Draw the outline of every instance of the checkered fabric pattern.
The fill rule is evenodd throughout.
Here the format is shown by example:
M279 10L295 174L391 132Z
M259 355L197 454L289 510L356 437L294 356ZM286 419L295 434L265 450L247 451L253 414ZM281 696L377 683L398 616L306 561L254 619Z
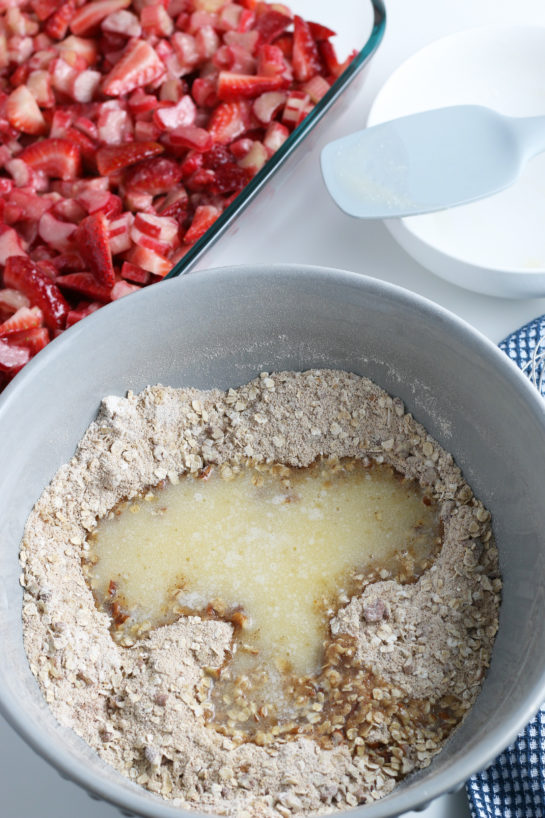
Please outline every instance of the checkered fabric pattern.
M518 736L516 740L501 754L489 768L473 776L466 785L473 818L545 818L545 703L535 717ZM541 338L545 338L545 315L527 324L504 340L499 347L530 377L532 357ZM541 393L545 398L545 376L540 379L545 363L538 362L537 381L541 388ZM545 342L537 348L545 352Z

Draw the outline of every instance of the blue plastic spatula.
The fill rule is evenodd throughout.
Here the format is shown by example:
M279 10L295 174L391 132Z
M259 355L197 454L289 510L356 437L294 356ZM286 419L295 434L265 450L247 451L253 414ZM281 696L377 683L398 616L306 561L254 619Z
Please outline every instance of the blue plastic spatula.
M545 149L545 116L526 118L507 117L483 106L462 105L417 113L375 126L339 139L326 145L321 154L322 173L330 194L344 212L360 218L387 218L409 216L441 210L489 196L511 185L517 178L528 160Z

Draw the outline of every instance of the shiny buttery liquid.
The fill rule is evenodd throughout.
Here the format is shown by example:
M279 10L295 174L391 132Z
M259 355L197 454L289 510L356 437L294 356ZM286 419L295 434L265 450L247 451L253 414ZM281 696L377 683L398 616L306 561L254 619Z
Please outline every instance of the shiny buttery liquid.
M403 479L387 466L366 467L356 460L322 460L305 469L254 465L207 469L199 477L189 476L123 506L100 523L92 539L87 574L98 604L112 613L114 636L127 645L148 629L173 621L185 612L230 619L236 627L228 678L258 671L266 682L261 699L279 697L283 675L308 676L320 671L329 616L368 580L393 577L410 583L427 567L440 542L437 508L416 483Z

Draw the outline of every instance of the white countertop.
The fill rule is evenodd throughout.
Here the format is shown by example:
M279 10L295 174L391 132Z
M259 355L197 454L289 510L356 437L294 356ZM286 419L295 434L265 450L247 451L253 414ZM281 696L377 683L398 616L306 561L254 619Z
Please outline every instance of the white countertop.
M287 214L273 213L253 241L236 242L224 247L218 244L214 252L214 264L273 262L294 262L336 267L369 275L403 286L436 302L460 316L496 342L531 319L545 312L545 298L522 301L513 301L482 296L455 287L429 273L406 255L382 224L360 222L343 215L327 196L316 163L316 173L305 179L304 189L286 189L299 210L297 228ZM388 21L385 38L371 65L366 83L348 111L331 125L331 138L362 128L374 96L395 67L416 50L440 36L464 28L496 22L545 24L545 4L540 0L387 0ZM0 717L0 791L2 795L1 818L116 818L120 814L114 807L92 800L76 786L61 779L54 770L32 752ZM424 818L466 818L469 814L464 792L437 800L427 811L417 814ZM346 6L359 0L336 0Z

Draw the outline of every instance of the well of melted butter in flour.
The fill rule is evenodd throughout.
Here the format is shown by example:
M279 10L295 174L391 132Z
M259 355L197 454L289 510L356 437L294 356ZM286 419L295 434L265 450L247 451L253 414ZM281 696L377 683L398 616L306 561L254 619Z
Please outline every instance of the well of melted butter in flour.
M440 543L437 507L413 481L403 479L387 466L366 467L358 460L322 460L305 469L249 464L243 467L222 467L205 470L199 477L188 476L120 507L99 525L91 540L91 558L86 571L98 605L112 612L112 633L126 645L150 628L171 622L184 613L220 616L236 624L231 674L252 673L252 667L268 680L266 700L285 672L305 677L319 672L328 631L328 620L335 610L369 579L394 577L405 582L413 581L428 566Z

